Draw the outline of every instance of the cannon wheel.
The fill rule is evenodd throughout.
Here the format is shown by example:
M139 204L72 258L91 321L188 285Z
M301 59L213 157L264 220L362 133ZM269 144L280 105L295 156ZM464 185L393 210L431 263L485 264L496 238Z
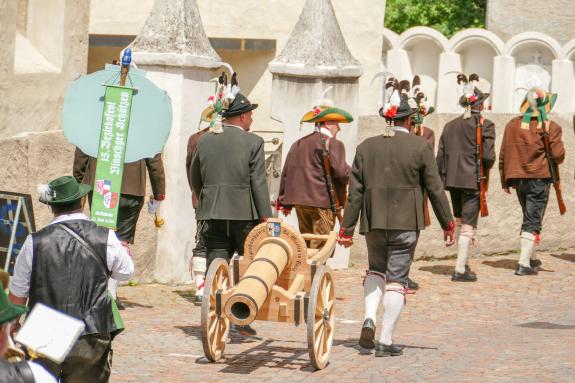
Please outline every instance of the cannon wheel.
M219 289L224 290L230 287L230 277L228 265L224 259L215 259L211 264L207 273L204 288L201 313L201 328L202 342L204 353L207 359L212 362L216 362L223 356L230 325L229 319L222 315L217 315L216 310L216 293Z
M319 370L325 368L328 363L329 357L333 342L335 321L334 310L335 297L332 272L328 266L322 266L317 270L313 279L311 289L309 295L309 300L306 319L308 347L310 359L314 368Z

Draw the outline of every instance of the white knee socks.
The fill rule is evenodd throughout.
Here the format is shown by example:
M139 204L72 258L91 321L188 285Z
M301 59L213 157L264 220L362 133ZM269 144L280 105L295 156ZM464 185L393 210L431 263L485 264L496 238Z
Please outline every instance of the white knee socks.
M519 265L526 267L530 267L530 259L536 259L535 254L535 237L532 233L526 232L522 232L520 241L521 249L519 260Z
M196 291L195 296L199 296L203 295L203 285L205 280L206 264L206 258L200 257L192 257L192 271L196 287Z
M405 291L403 286L394 284L386 286L386 291L383 299L384 309L384 313L382 323L382 330L380 334L379 343L386 345L390 345L393 344L393 333L396 325L399 318L405 302Z
M377 311L378 308L385 289L385 280L384 276L378 273L374 272L368 272L365 279L364 285L365 319L372 319L375 324Z
M473 237L474 233L473 226L464 224L461 228L459 237L458 242L458 252L456 264L455 269L456 272L461 274L465 273L465 266L467 262L469 247Z
M108 281L108 290L114 299L117 299L117 287L119 282L117 280L110 278Z

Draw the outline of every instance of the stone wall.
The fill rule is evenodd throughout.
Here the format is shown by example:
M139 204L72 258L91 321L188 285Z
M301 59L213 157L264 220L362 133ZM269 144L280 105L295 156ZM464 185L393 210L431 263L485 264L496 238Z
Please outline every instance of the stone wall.
M497 163L490 174L488 197L489 217L479 219L478 244L471 251L471 256L485 255L503 252L514 251L519 248L519 235L522 218L521 210L515 194L509 195L502 191ZM575 212L575 184L574 179L575 153L572 149L575 145L575 138L572 122L573 114L554 114L550 117L563 127L563 138L567 152L564 164L560 167L563 195L568 211L563 217L559 215L555 194L553 188L543 225L542 248L556 249L575 246L575 224L572 217ZM445 248L443 241L443 233L430 207L432 225L421 233L415 258L444 258L456 255L456 247ZM382 118L374 116L361 118L358 143L368 138L380 134L384 123ZM437 145L444 125L450 120L458 116L456 114L432 114L426 120L426 125L434 130ZM498 156L505 125L515 114L485 114L486 118L492 120L496 126L496 152ZM352 248L352 263L365 263L367 254L364 237L356 233L354 246Z
M74 149L63 136L62 131L51 131L47 132L24 134L18 137L0 140L0 157L3 161L3 166L0 167L0 190L30 194L34 203L33 207L37 231L52 221L52 216L49 207L38 201L37 184L46 183L55 178L64 175L71 175ZM133 256L136 266L136 275L134 279L144 281L152 281L155 264L157 230L153 223L153 216L148 215L144 207L140 216L136 234L136 243L133 249ZM151 194L151 188L149 183L147 196ZM89 215L87 204L85 213Z
M573 0L551 0L543 2L538 2L519 0L490 0L487 7L486 24L487 29L495 33L504 39L509 39L514 35L526 31L535 31L545 33L553 37L561 43L565 43L573 37L573 26L575 22L575 12L573 12Z
M0 137L10 137L26 131L42 131L58 129L63 98L71 81L86 71L88 39L89 0L61 0L57 1L31 0L24 2L17 2L13 0L0 0L0 117ZM26 30L17 30L17 22L22 29L22 17L26 18Z

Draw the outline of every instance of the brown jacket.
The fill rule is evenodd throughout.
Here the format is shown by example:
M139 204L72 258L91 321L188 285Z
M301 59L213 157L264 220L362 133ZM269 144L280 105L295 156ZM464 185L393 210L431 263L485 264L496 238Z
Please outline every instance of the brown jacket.
M396 130L395 136L386 138L382 136L368 138L358 146L350 178L349 194L343 220L346 235L352 235L361 211L360 233L364 234L375 229L398 230L424 230L423 192L427 191L432 206L442 228L446 229L449 222L453 220L449 204L439 175L431 147L424 138Z
M149 158L130 163L125 163L122 182L121 194L137 196L146 196L146 167L149 174L154 198L160 200L164 198L165 194L165 177L163 164L161 154L158 154L152 158ZM93 186L95 174L97 159L89 156L82 152L80 149L76 148L73 166L73 175L77 181L86 184Z
M326 183L320 133L315 132L300 139L293 144L288 154L284 165L280 185L279 198L280 206L291 207L295 205L300 205L323 208L330 208L330 198ZM343 143L336 139L323 135L330 152L331 172L338 198L341 204L344 189L349 179L350 167L345 160L345 148Z
M193 134L189 138L187 147L186 164L186 173L189 185L192 192L192 200L193 208L196 209L198 204L198 199L196 195L193 190L191 179L190 169L194 153L200 138L203 135L209 131L209 127L201 130Z
M453 189L458 188L478 190L476 162L476 131L479 115L474 113L471 118L465 119L461 116L447 123L440 138L437 156L436 160L439 173L446 189ZM485 172L489 172L495 161L495 126L490 120L485 119L482 131L483 147L482 160Z
M433 130L432 129L425 126L421 126L421 132L422 134L420 136L426 139L433 149L435 148L435 135ZM413 130L411 130L412 135L417 133Z
M537 128L537 119L532 119L529 126L529 130L521 129L521 125L522 117L514 117L506 126L500 151L499 160L499 167L503 189L511 186L509 181L513 179L538 178L550 178L549 164L546 155L542 135L542 130ZM560 126L554 122L550 120L549 130L550 152L552 160L557 164L561 164L565 157L565 149L562 140L562 130Z

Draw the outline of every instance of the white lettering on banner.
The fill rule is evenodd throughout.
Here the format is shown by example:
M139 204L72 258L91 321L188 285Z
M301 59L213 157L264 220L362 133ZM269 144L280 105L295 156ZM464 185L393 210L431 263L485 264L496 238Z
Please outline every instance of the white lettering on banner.
M124 130L128 111L130 94L126 92L122 92L120 95L120 101L118 111L118 115L116 123L116 127L119 129Z
M122 164L122 159L125 147L124 137L124 133L120 132L117 132L115 138L112 157L112 162L110 168L111 175L112 174L120 175L120 168Z
M99 156L102 161L109 162L110 156L109 150L110 151L113 129L114 118L116 114L116 103L107 101L105 111L105 120L103 129L103 133L100 145L101 150Z

